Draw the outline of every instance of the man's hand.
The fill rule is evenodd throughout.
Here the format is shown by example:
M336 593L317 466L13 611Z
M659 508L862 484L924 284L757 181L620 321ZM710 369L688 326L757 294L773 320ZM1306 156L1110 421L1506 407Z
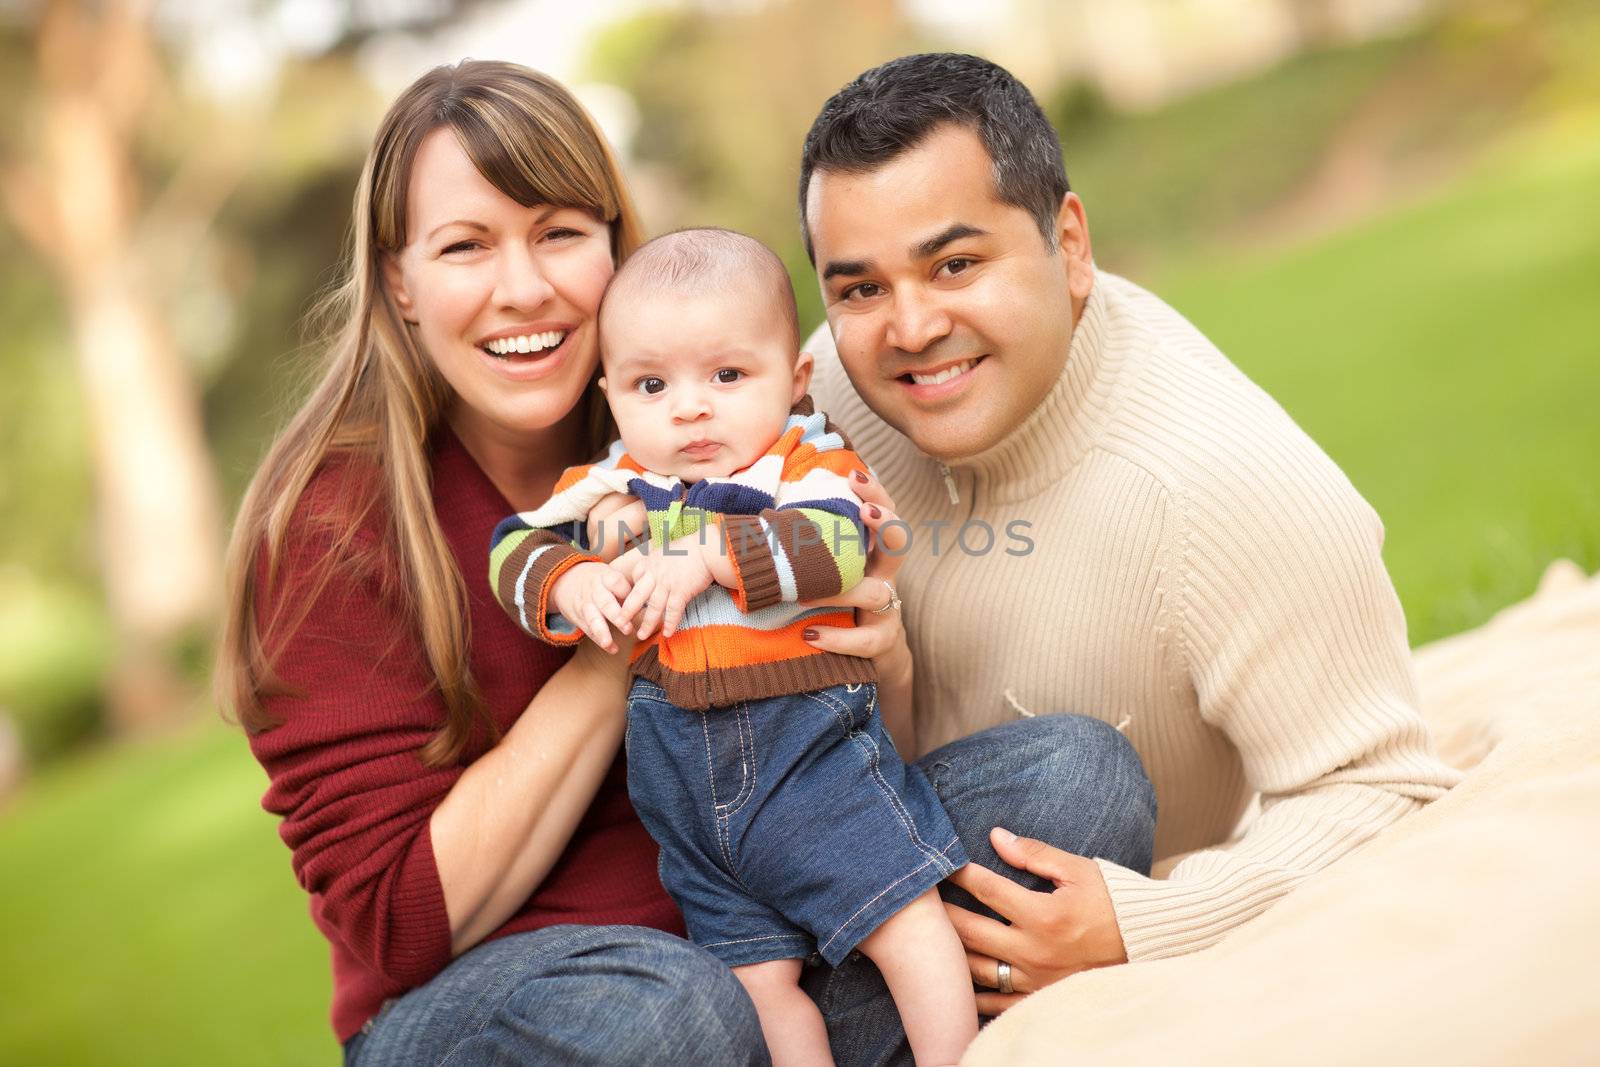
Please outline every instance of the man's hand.
M699 533L684 536L664 547L649 545L627 551L611 565L631 582L631 590L621 607L622 617L631 621L642 612L636 631L638 640L649 638L659 623L663 637L671 637L681 620L689 602L712 584L715 579L710 553L720 551L720 538L711 537L712 545Z
M946 903L945 907L966 950L971 974L979 986L997 990L999 961L1010 963L1013 994L979 993L976 999L980 1015L998 1015L1028 994L1069 975L1091 968L1126 962L1126 953L1107 888L1095 862L996 827L991 833L991 842L1006 863L1053 881L1056 887L1052 892L1036 892L972 862L950 879L1008 921L1010 925Z
M586 521L588 540L592 552L606 562L615 561L633 540L648 536L648 516L642 501L629 494L611 493L601 499L590 511Z
M558 612L578 627L597 645L609 653L616 653L617 646L607 625L608 620L622 635L629 632L629 617L622 609L621 601L630 595L631 587L628 577L604 563L586 562L569 567L555 582L549 594Z

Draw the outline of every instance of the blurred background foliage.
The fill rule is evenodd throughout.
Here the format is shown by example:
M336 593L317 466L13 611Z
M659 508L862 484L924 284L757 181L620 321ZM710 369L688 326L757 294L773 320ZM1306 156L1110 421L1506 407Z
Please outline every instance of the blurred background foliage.
M1530 592L1551 559L1600 567L1600 236L1592 205L1600 171L1600 11L1583 0L1436 3L1365 0L1154 0L1115 6L1016 0L983 21L938 2L606 2L579 18L567 3L413 1L389 4L248 0L212 5L9 1L0 17L0 515L0 972L13 977L0 1004L0 1063L330 1062L325 954L258 797L265 782L238 736L218 726L204 687L215 609L216 544L263 448L302 393L319 355L304 314L338 270L356 174L384 103L431 62L464 54L535 61L576 86L618 143L650 231L717 223L760 235L790 264L806 327L822 321L815 281L796 234L797 147L821 100L858 72L895 54L933 47L980 51L1012 67L1034 88L1062 135L1070 178L1086 202L1098 263L1152 288L1188 315L1328 449L1387 522L1387 556L1418 644L1473 626ZM191 462L162 467L143 429L192 421ZM98 150L59 131L104 111ZM127 345L100 309L109 291L124 301ZM159 532L145 557L128 556L139 533ZM530 48L564 39L561 62ZM158 532L181 514L198 530Z

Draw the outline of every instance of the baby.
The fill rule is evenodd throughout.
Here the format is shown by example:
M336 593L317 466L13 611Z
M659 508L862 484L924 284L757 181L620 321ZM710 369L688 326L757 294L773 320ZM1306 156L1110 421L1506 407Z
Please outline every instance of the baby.
M680 231L648 243L625 262L608 288L600 315L604 390L622 435L602 461L564 472L547 504L500 523L491 552L491 587L523 629L557 645L588 637L614 652L612 632L636 632L626 738L630 795L643 822L661 847L660 872L695 941L726 962L752 996L775 1064L831 1063L824 1019L798 984L803 960L815 950L834 967L857 948L879 967L895 1000L917 1064L955 1063L977 1031L975 1003L964 953L934 888L967 860L953 828L924 774L901 760L879 716L871 661L817 650L802 638L811 625L852 625L851 611L803 604L847 590L862 578L867 547L850 475L866 466L806 396L813 363L800 351L793 292L781 261L759 242L727 230ZM620 528L648 532L648 541L622 552Z

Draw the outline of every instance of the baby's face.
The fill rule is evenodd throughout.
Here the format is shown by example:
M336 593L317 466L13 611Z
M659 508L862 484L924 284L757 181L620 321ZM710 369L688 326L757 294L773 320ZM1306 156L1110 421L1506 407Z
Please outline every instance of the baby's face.
M750 294L661 292L629 295L625 304L606 308L602 338L606 376L601 380L627 452L649 470L690 482L729 475L755 462L781 434L790 408L807 390L811 368L810 356L795 354L780 310Z

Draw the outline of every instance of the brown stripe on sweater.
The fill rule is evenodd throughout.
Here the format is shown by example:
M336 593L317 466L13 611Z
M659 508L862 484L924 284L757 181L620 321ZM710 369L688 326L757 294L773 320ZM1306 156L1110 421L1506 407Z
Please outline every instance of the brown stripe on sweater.
M691 710L706 711L733 704L822 689L841 684L858 684L877 681L870 659L827 652L765 663L714 667L705 672L686 673L675 671L660 662L658 646L650 645L631 665L632 674L660 685L674 705Z
M739 577L745 599L742 610L748 612L782 602L782 590L765 532L759 518L751 515L728 514L722 516L720 524L724 535L723 549L730 553Z
M767 509L760 515L770 525L794 572L798 599L804 601L836 595L842 591L842 579L832 549L830 534L795 509Z

